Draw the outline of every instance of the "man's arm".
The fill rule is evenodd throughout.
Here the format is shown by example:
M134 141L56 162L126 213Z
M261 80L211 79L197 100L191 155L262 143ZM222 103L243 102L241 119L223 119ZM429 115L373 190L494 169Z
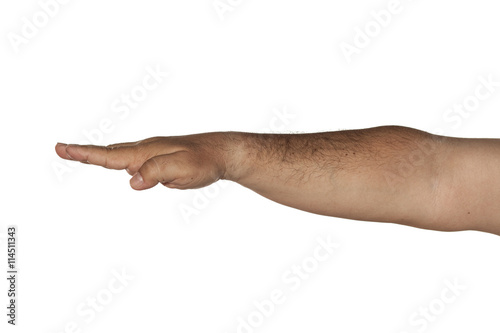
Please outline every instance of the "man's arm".
M409 128L396 126L385 126L368 129L304 134L264 134L237 132L219 132L170 137L158 137L136 142L101 147L58 144L55 149L60 157L116 169L126 169L132 175L131 186L138 190L150 188L160 183L170 188L186 189L206 186L220 179L232 180L272 200L291 207L318 214L359 220L397 223L431 230L479 230L500 234L500 141L492 139L462 139L439 136Z

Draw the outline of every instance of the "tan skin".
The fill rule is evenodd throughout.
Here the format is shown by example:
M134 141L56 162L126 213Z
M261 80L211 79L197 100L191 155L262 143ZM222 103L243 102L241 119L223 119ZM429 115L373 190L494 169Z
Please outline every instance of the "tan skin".
M217 132L178 136L151 138L135 142L101 146L56 144L56 152L62 158L119 170L123 169L133 176L130 181L131 187L137 190L149 189L160 183L169 188L184 189L201 188L221 179L234 181L273 201L312 213L358 220L396 223L425 229L445 231L477 230L500 235L500 139L468 139L439 136L406 127L394 126L383 126L359 130L298 134L262 134L239 132Z

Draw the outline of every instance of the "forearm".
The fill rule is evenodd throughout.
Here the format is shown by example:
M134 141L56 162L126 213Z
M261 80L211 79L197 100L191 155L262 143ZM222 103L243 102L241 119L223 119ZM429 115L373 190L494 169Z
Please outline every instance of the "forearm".
M387 126L360 130L303 134L263 134L231 132L233 148L224 178L234 181L276 202L313 213L344 218L369 221L392 222L438 230L460 230L460 226L454 225L453 221L436 225L433 218L436 208L436 197L438 165L445 156L442 147L442 137L434 136L427 133L403 127Z

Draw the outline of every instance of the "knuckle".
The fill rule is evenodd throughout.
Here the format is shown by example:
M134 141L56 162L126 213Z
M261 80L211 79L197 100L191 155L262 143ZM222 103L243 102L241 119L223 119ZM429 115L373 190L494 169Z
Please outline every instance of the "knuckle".
M152 137L137 141L136 144L137 145L147 144L153 142L155 142L162 139L164 137L156 136L154 137Z

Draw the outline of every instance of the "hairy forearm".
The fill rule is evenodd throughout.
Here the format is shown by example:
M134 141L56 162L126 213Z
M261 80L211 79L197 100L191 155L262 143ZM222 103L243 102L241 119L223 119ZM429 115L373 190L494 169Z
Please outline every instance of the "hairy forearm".
M361 130L300 134L264 134L233 132L228 133L233 148L228 159L226 172L223 177L236 182L276 202L310 212L330 216L369 221L392 222L438 230L461 230L454 222L436 224L435 220L439 167L446 154L442 147L444 138L409 128L392 126L386 126Z

